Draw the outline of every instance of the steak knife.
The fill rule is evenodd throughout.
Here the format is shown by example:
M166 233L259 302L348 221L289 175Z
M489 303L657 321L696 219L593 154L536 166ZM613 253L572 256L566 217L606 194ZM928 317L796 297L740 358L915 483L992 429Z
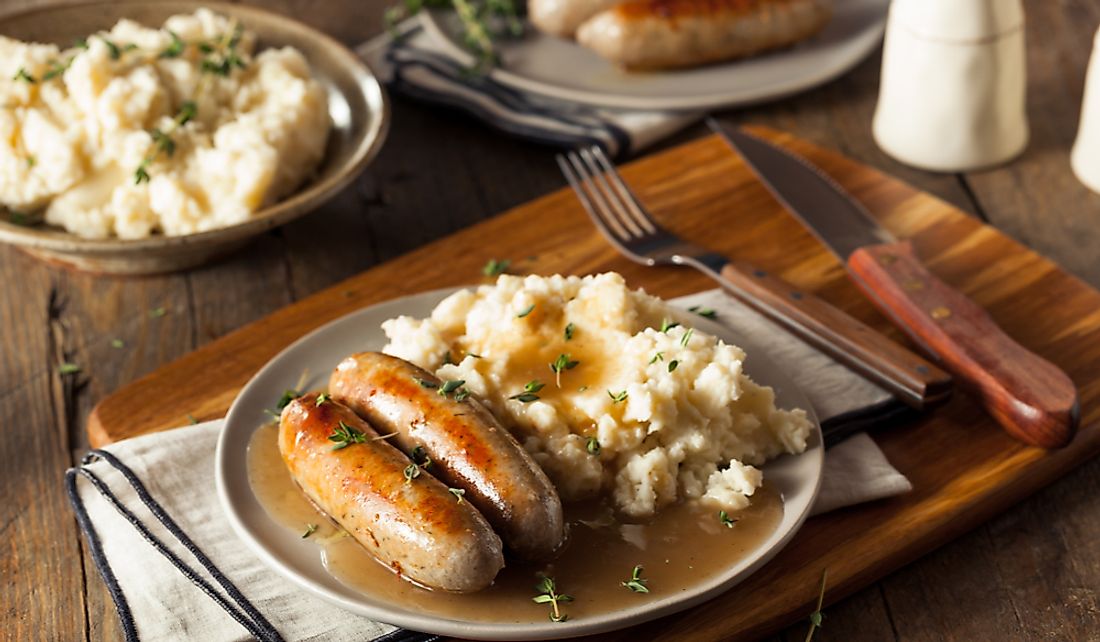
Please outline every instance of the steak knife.
M880 310L930 356L941 363L963 387L970 389L1009 435L1029 444L1050 449L1066 445L1074 437L1079 419L1078 392L1066 372L1020 345L999 328L987 312L966 296L937 278L921 263L908 239L899 241L877 223L867 211L819 168L800 156L737 128L727 130L712 118L707 124L727 141L770 192L844 263L851 278Z

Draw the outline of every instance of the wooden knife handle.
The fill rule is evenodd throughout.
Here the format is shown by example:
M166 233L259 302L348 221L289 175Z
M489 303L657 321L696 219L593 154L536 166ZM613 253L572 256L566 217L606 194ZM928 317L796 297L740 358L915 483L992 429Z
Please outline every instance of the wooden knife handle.
M851 254L847 262L856 282L894 322L920 344L963 384L976 393L987 410L1009 434L1026 443L1046 448L1066 446L1075 433L1079 419L1077 391L1073 383L1061 369L1018 344L998 327L986 311L961 293L936 278L918 260L909 241L860 248Z
M781 279L743 262L731 261L721 269L721 276L727 283L730 293L769 318L779 323L804 340L889 391L906 404L922 410L943 401L950 396L952 385L950 375L936 366L814 295L799 290Z

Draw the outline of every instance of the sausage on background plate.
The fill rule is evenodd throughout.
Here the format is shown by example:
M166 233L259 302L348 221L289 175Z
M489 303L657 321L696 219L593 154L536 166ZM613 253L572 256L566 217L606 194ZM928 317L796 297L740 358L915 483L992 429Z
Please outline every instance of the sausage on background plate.
M565 38L571 38L580 24L592 16L617 4L621 0L528 0L527 7L528 18L539 31L552 35Z
M630 69L661 69L694 66L749 56L767 50L788 46L813 35L823 28L832 14L829 0L627 0L595 15L579 26L576 33L577 41L607 59Z
M466 499L479 509L502 537L507 547L521 557L533 560L544 559L556 552L566 538L561 502L555 487L539 466L515 439L479 401L455 391L443 395L442 382L432 374L402 359L376 352L366 352L350 356L340 363L330 377L329 392L384 433L397 432L391 440L408 454L421 447L431 460L430 471L447 484L464 490Z
M411 461L379 435L349 408L330 399L318 404L317 392L291 401L280 414L279 448L288 469L305 494L379 560L410 580L430 588L469 593L489 586L503 565L502 542L482 515L431 475L420 471L410 480L405 472ZM341 448L340 434L355 436Z

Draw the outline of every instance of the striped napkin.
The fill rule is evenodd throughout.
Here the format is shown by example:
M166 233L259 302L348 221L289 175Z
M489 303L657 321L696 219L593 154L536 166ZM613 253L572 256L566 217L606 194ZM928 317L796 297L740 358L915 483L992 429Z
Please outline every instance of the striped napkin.
M416 18L410 18L396 27L393 34L386 33L361 45L357 51L390 90L415 99L460 110L503 132L531 141L571 149L583 145L601 145L612 157L636 152L702 118L701 112L687 112L627 110L593 107L519 91L501 84L484 75L472 74L465 64L455 59L422 28Z
M88 453L80 466L66 472L67 492L91 555L115 603L126 640L280 641L285 640L323 641L424 642L436 636L404 630L348 613L303 591L266 566L237 538L220 508L214 482L214 452L223 421L219 420L139 437ZM742 346L750 357L762 351L791 377L813 403L826 434L826 444L837 442L826 451L824 478L814 510L815 514L906 492L912 488L905 476L893 468L865 432L846 437L853 429L887 421L902 408L891 396L717 289L674 300L676 306L714 308L718 319L751 341Z

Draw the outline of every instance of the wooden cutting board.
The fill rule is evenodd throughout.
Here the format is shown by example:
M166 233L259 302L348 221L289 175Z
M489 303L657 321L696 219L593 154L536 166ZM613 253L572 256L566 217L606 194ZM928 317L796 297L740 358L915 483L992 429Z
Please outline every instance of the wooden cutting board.
M625 631L608 634L605 639L701 640L719 638L752 639L804 618L812 611L823 569L828 569L826 604L837 601L993 516L1100 452L1100 294L1053 263L940 200L839 155L773 130L753 130L810 158L858 198L898 237L911 239L931 271L973 298L1014 338L1067 371L1080 391L1082 430L1070 447L1048 453L1010 440L965 393L913 424L879 430L875 436L893 464L911 479L915 490L904 496L838 511L809 520L790 545L762 570L724 596L684 612ZM480 269L489 258L512 259L513 272L581 274L612 270L621 272L631 284L668 298L715 286L699 274L684 268L641 268L619 257L593 229L571 192L563 189L358 275L228 335L115 392L96 407L87 424L93 445L187 424L189 415L201 420L222 416L243 384L270 358L304 333L355 309L418 291L482 281ZM829 301L871 325L902 339L846 279L841 265L778 205L723 142L712 136L632 163L622 172L657 217L673 231L716 251L754 263Z

